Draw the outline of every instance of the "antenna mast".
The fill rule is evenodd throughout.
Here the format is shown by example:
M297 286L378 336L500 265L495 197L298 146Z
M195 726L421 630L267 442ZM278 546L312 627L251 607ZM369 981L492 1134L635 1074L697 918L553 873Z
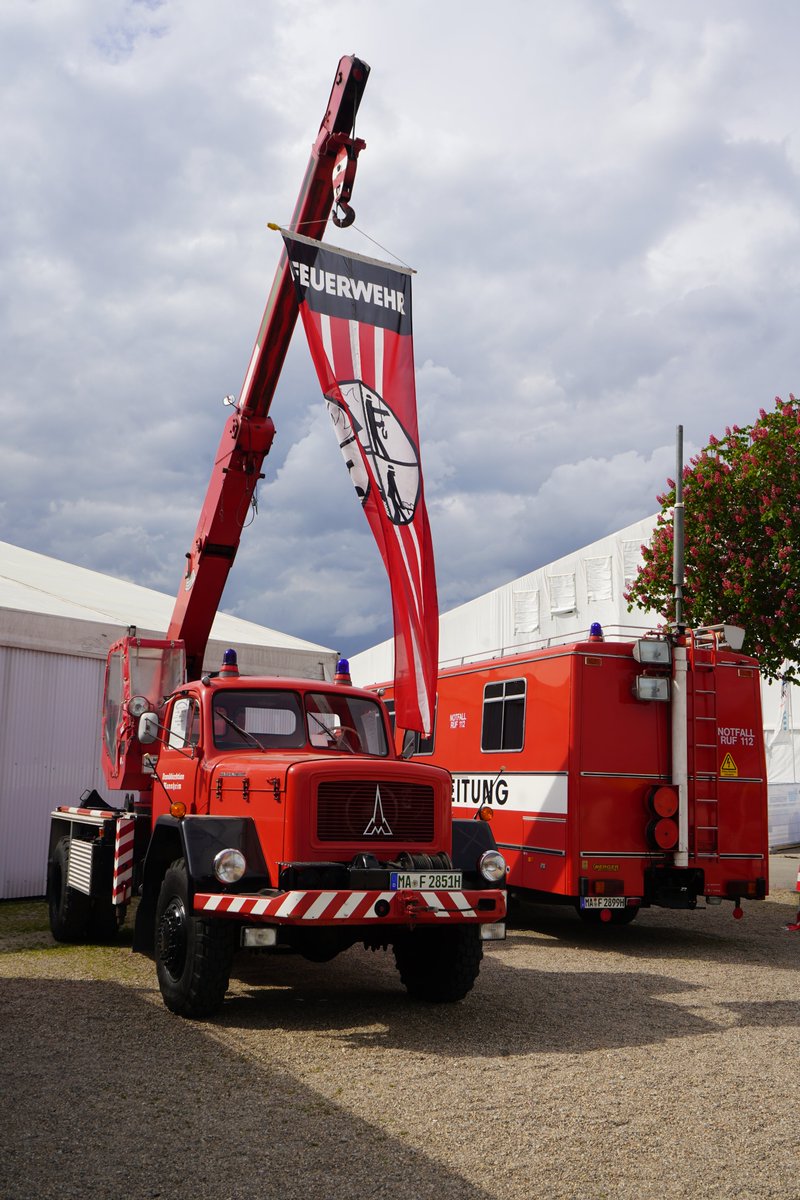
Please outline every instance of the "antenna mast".
M683 589L685 574L684 533L683 470L683 425L678 425L676 431L676 457L675 496L673 526L673 575L676 631L679 635L684 632L683 597Z

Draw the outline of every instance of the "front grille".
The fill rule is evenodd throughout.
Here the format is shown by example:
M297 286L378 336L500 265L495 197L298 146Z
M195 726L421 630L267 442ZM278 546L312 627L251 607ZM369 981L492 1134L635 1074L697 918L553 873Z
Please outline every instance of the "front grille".
M367 841L399 841L405 844L430 844L434 838L434 791L432 787L392 781L372 781L323 782L319 785L317 804L317 837L322 841L362 842Z

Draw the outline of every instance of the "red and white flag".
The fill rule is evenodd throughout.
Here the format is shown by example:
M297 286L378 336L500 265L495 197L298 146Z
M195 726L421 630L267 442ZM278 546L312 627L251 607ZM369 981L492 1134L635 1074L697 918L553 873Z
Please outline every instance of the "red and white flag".
M299 235L283 232L309 347L345 461L382 556L390 580L395 632L395 708L397 726L430 735L434 711L438 655L438 607L433 552L424 497L416 408L411 309L411 273L405 269L343 251Z

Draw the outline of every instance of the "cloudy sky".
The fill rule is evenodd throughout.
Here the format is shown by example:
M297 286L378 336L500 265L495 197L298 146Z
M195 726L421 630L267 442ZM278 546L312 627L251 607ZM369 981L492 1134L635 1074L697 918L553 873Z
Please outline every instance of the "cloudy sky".
M341 54L356 53L373 67L356 130L366 141L353 194L357 229L332 231L331 241L370 255L378 244L415 268L415 348L423 461L443 611L657 510L656 495L673 472L675 425L684 424L687 456L730 423L753 421L759 408L800 388L800 74L800 6L790 0L649 3L638 0L381 0L6 0L0 7L0 335L3 438L0 539L170 593L176 592L226 414L221 397L240 390L281 248L267 221L288 222ZM223 604L229 612L352 653L390 635L390 604L382 566L351 488L299 328L271 411L278 433Z

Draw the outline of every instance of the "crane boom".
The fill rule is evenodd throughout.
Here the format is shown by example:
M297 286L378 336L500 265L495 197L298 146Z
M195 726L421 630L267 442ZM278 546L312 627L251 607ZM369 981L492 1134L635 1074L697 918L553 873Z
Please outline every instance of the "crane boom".
M275 434L269 411L297 318L297 305L287 257L283 249L239 398L223 430L203 505L166 638L185 642L188 678L200 675L208 638L238 546L263 462ZM354 215L349 203L357 157L365 142L353 136L356 115L371 68L353 55L340 59L326 112L311 154L291 222L292 228L320 240L333 205L335 224L350 225Z

